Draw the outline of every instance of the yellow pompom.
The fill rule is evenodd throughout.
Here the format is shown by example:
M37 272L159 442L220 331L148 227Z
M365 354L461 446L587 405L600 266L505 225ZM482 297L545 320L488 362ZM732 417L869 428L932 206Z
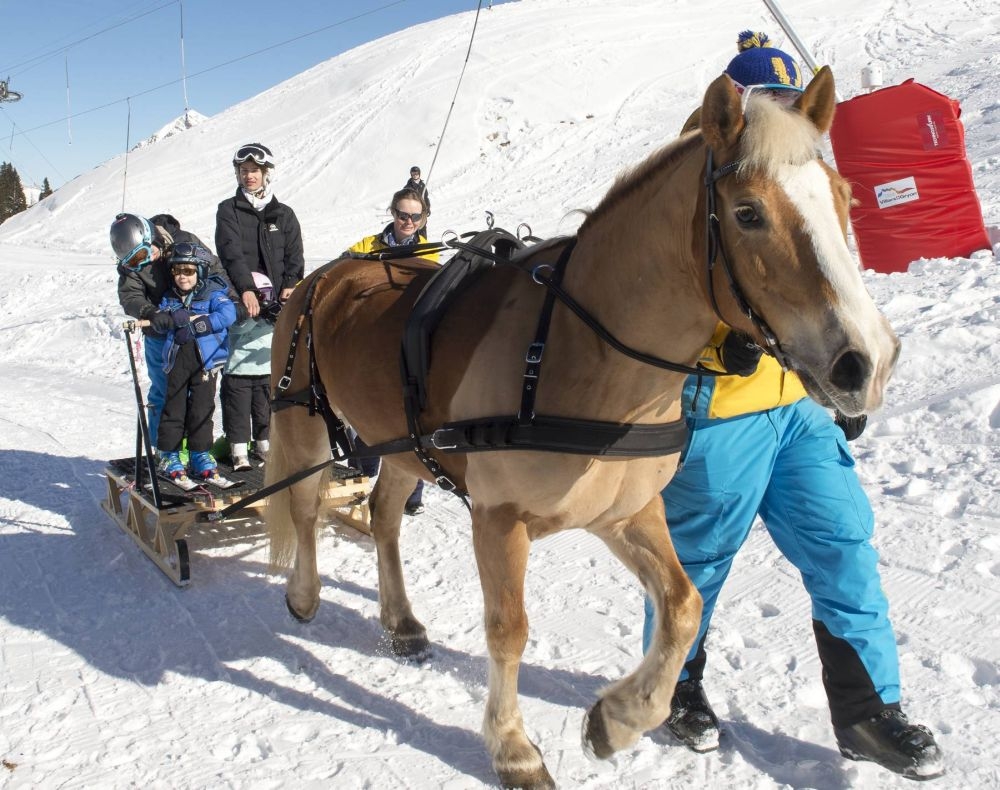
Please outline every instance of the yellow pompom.
M750 49L757 48L771 47L772 45L770 40L766 33L747 30L741 32L738 37L738 51L742 52Z

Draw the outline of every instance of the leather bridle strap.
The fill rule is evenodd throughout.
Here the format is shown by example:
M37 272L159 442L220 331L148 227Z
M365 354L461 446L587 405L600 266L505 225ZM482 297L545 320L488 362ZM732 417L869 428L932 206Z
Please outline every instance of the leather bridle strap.
M726 276L731 294L737 305L739 312L748 318L764 340L770 352L784 369L789 369L788 359L781 348L776 336L763 318L750 306L737 282L723 244L720 221L716 209L716 182L737 170L739 166L739 161L733 161L716 169L713 165L712 151L708 147L706 159L706 172L704 182L706 189L706 267L707 289L714 312L722 323L732 326L723 316L716 297L713 276L716 260L721 257L723 270Z

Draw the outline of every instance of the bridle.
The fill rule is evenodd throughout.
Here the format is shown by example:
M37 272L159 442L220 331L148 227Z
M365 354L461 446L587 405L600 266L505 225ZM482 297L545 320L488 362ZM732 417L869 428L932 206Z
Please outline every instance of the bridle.
M706 158L706 170L704 182L706 189L706 267L707 289L713 309L720 322L732 326L723 316L716 297L713 276L716 260L721 256L723 270L729 283L730 292L741 314L746 316L764 340L768 350L785 370L790 369L790 360L782 349L776 336L762 316L751 307L737 281L722 241L721 223L716 212L716 182L737 170L740 164L738 160L729 163L718 168L714 168L712 150L708 147Z

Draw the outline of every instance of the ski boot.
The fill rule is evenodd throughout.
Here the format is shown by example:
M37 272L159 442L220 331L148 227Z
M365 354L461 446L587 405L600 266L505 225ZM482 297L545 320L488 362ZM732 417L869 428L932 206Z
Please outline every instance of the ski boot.
M872 761L907 778L918 780L932 779L944 774L943 755L930 730L922 725L909 724L905 714L896 709L886 709L877 715L850 726L833 729L841 754L848 759L862 761Z
M218 474L216 461L208 451L192 451L190 454L191 476L197 479L209 480Z
M693 751L700 753L712 751L718 748L720 731L718 720L707 699L700 680L688 679L677 683L671 703L671 712L664 725L672 735Z

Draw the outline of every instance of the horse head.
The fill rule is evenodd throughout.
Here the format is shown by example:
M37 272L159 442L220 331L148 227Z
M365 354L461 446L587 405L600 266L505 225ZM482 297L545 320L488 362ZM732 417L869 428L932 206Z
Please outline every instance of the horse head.
M707 178L710 210L706 231L714 234L710 252L708 290L722 321L748 333L800 376L809 394L821 404L854 415L879 407L898 355L899 341L866 290L858 267L847 248L846 235L851 193L849 185L818 156L818 142L831 125L835 101L833 76L828 67L822 68L791 107L753 92L743 100L725 74L716 79L707 90L701 110L700 126L710 157L716 164Z

